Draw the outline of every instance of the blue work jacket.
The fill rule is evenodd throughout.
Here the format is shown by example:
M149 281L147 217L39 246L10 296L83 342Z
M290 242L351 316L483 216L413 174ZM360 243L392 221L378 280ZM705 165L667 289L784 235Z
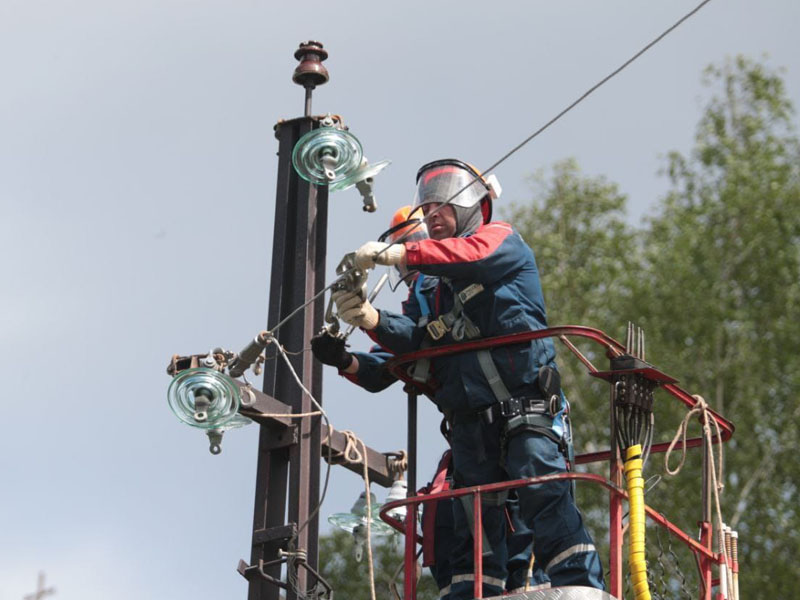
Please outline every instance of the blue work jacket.
M425 310L420 300L426 301L431 320L453 309L455 294L476 283L483 284L484 290L464 304L464 312L480 331L480 337L491 337L547 327L545 308L538 271L533 252L508 223L492 222L482 226L472 235L435 241L431 239L406 244L407 266L435 279L436 284L420 296L412 287L401 314L379 310L380 319L376 328L367 332L383 351L397 355L419 350L426 336L426 328L418 323ZM483 408L495 402L496 398L479 364L476 351L434 358L431 364L432 383L436 388L434 400L442 411L466 411ZM545 365L555 366L555 348L550 338L494 348L491 353L501 378L512 395L538 395L538 369ZM358 354L360 370L353 379L366 387L369 368L385 360L387 355L370 357ZM437 346L455 343L448 334L430 345Z

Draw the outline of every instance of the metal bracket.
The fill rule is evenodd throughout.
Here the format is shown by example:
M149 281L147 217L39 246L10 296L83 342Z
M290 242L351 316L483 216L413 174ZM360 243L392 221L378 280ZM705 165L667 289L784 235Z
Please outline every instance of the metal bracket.
M253 566L240 559L236 570L249 581L258 578L285 590L289 590L289 584L268 574L264 568L278 564L290 563L294 564L296 569L302 567L312 575L315 581L314 586L306 591L304 597L332 600L333 596L333 589L323 576L306 563L305 551L291 552L286 552L279 550L280 558L269 561L260 560ZM287 565L287 569L292 567Z
M369 177L356 183L356 188L362 197L363 205L363 210L366 212L375 212L377 208L377 204L373 192L373 177Z
M274 435L270 435L268 439L264 440L261 445L261 450L271 450L295 445L299 443L299 427L295 424L285 428L270 428Z
M256 565L250 565L242 559L238 562L237 571L250 582L255 578L258 577L266 581L283 589L288 590L288 583L271 576L264 571L264 567L274 564L285 562L286 559L282 558L281 559L266 562L260 559Z

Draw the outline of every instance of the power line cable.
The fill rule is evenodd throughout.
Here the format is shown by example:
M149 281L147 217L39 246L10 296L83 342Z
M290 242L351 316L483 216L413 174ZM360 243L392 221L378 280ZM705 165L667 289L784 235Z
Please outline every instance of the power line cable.
M510 150L481 173L485 175L492 171L535 138L559 120L599 88L618 74L696 13L712 0L704 0L683 16L671 26L637 52L613 71L592 86L573 102ZM458 196L481 178L475 175L469 182L428 215L431 216L453 201ZM402 243L422 223L416 223L394 243ZM376 256L384 252L380 251Z
M592 86L565 108L539 128L515 146L481 173L488 174L559 120L599 88L617 75L696 13L712 0L703 0L703 1L633 55L613 71ZM289 320L309 304L346 277L354 269L350 269L329 285L316 294L285 317L269 330L273 334ZM426 216L430 217L441 210L482 177L474 176L468 183ZM403 243L424 221L420 221L411 225L409 229L394 244ZM375 253L375 259L386 251L385 249Z
M608 81L618 74L637 59L696 13L712 0L703 0L700 4L682 17L666 30L646 45L630 58L608 75L596 83L568 106L537 130L522 141L484 171L487 173L490 172L548 128Z

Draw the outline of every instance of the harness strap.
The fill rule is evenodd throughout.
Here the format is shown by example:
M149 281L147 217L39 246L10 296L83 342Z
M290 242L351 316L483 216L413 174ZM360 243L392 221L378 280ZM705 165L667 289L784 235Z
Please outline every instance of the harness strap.
M502 491L491 493L483 492L481 499L482 506L504 506L508 495L507 489ZM457 499L459 499L465 512L470 532L474 532L475 517L473 509L473 498L470 496L462 496ZM482 544L484 556L491 555L493 551L485 529L482 527Z
M428 503L424 512L422 524L423 538L423 568L435 564L435 531L436 517L439 501ZM447 473L452 461L452 450L447 450L440 460L434 480L430 485L419 491L425 494L432 494L447 490L451 487L447 477Z
M413 380L419 383L426 383L428 379L430 370L431 361L428 357L423 359L419 359L412 364L409 369L409 374L412 376ZM431 346L431 340L427 335L420 344L420 350L425 349ZM428 321L428 315L423 315L420 319L418 323L421 326L425 326Z
M432 314L427 300L422 292L422 287L425 277L422 273L419 273L413 285L413 291L418 303L420 307L421 314L425 317Z
M452 330L453 338L457 341L464 339L472 339L480 336L480 331L463 311L463 305L485 289L483 285L475 283L469 286L460 292L454 295L454 306L452 310L440 316L436 320L429 321L429 315L424 313L418 322L418 326L425 327L428 333L420 345L420 350L430 347L433 341L437 341ZM427 381L430 371L431 363L430 359L419 359L410 369L409 373L416 382L423 383ZM427 308L427 301L424 307Z
M461 341L466 336L468 340L481 334L478 329L463 312L464 305L484 290L484 285L475 282L454 295L454 306L450 311L441 315L426 325L428 333L434 341L438 341L447 333L452 331L453 337L456 341Z
M485 349L477 352L477 356L479 364L488 383L497 400L500 402L508 401L512 396L502 380L489 350Z
M524 414L514 417L507 422L504 435L505 440L503 445L507 444L507 440L524 431L530 431L545 436L557 444L559 451L567 462L569 458L570 445L564 437L557 434L552 427L552 419L541 415Z

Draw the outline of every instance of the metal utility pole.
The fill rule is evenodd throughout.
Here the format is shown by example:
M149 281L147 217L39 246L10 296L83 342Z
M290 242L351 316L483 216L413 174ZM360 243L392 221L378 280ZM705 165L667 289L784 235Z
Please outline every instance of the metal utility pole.
M37 590L35 593L24 596L23 600L40 600L48 595L54 595L56 590L52 587L48 588L45 588L45 579L46 577L44 572L38 573Z
M277 122L274 133L279 141L279 153L268 323L274 325L324 287L328 199L328 187L313 185L301 179L292 167L292 151L299 138L320 125L311 115L311 93L314 88L327 82L329 75L322 63L328 55L319 42L310 41L300 45L294 56L300 61L292 80L306 89L304 117ZM320 417L297 420L293 435L279 437L273 428L261 424L259 442L251 564L274 559L287 540L297 535L296 547L307 551L307 564L316 570L318 561L318 516L308 519L319 497ZM265 366L263 392L292 407L292 413L312 412L310 400L305 397L282 360L271 360ZM280 343L290 350L300 350L323 325L324 298L320 298L280 329L277 336ZM304 384L320 403L322 394L322 369L309 352L291 356L294 368ZM250 582L248 600L277 600L280 589L266 580L253 578ZM281 564L265 567L266 574L280 580ZM298 574L297 588L306 589L306 573L301 570ZM289 600L296 597L292 590L287 590ZM308 521L298 534L297 528Z
M334 458L343 456L348 437L333 429L322 437L320 416L295 419L281 415L313 412L311 401L303 392L283 360L269 360L265 362L263 392L252 390L254 401L239 411L258 423L260 428L250 563L241 560L237 569L248 581L248 600L278 600L285 589L285 600L293 600L318 584L327 586L318 575L318 514L313 514L318 506L320 493L320 457L330 452ZM329 75L322 63L328 56L321 43L310 41L301 43L294 57L299 61L292 80L305 88L304 116L277 122L274 133L279 142L277 184L269 306L268 326L273 327L324 289L327 231L328 187L312 185L299 176L292 165L292 150L303 135L319 127L322 118L311 116L312 89L328 81ZM277 341L292 352L304 348L311 337L321 329L324 321L324 300L322 296L284 323L277 331ZM288 356L298 377L318 402L322 403L322 366L307 352L293 353ZM386 487L391 486L394 478L389 456L366 446L364 457L370 482ZM361 474L365 465L351 461L342 466ZM192 356L178 359L184 369L189 367Z

